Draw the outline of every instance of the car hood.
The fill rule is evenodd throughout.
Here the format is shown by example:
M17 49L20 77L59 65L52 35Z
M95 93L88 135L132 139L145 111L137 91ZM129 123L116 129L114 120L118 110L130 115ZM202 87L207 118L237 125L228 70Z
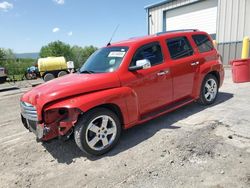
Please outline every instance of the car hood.
M118 87L120 86L120 82L118 77L116 73L111 73L89 74L83 74L75 73L77 74L72 74L59 78L50 81L35 87L31 90L26 93L21 97L21 101L29 103L37 107L38 108L42 108L42 106L50 102L68 97L81 94L88 93L96 91L101 90Z

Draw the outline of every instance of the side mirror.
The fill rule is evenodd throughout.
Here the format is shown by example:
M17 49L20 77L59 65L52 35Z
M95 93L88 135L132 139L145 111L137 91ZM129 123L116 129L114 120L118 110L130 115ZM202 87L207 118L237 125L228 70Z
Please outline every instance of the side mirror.
M140 60L136 61L136 66L129 67L130 72L131 71L135 71L143 69L147 69L151 67L151 64L149 60L147 59L142 59L144 60Z

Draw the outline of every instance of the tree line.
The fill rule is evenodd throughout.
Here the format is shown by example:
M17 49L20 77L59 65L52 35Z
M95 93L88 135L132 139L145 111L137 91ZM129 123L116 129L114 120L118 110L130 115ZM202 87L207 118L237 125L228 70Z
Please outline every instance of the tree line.
M39 56L42 58L47 57L55 57L64 56L67 62L68 61L73 61L75 65L76 68L80 68L85 62L90 55L98 49L98 48L91 45L91 46L82 47L80 46L75 46L77 45L71 46L61 41L54 41L42 47L40 50ZM24 74L27 68L37 63L37 59L23 58L16 58L15 55L11 49L8 49L0 48L0 67L4 67L8 70L8 74L11 75L20 75Z
M23 75L28 67L32 66L33 65L35 60L33 59L26 58L24 59L16 58L15 55L11 49L8 49L0 48L0 67L2 67L6 68L8 75Z
M66 59L66 61L72 61L75 63L75 67L78 68L80 68L90 55L97 50L97 48L91 45L91 46L82 47L78 46L75 45L71 47L69 44L64 43L60 41L54 41L56 42L52 42L47 45L42 47L40 51L40 57L53 57L64 56Z

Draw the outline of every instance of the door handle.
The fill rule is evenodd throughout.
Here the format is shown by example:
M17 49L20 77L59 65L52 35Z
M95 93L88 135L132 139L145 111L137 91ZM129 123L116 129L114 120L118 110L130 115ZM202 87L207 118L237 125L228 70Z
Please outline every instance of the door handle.
M198 61L190 64L192 65L190 66L194 66L199 65L199 63Z
M161 71L157 73L157 76L162 76L168 74L169 74L170 71L168 70L164 70L166 71Z

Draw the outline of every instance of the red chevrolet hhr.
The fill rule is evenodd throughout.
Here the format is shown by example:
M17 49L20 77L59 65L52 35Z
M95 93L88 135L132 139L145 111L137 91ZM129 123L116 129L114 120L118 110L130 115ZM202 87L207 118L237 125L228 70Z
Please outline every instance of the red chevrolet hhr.
M68 75L48 82L34 88L21 97L21 115L24 126L35 133L38 140L46 141L57 137L67 139L73 134L77 145L81 150L88 154L95 155L100 155L110 150L118 142L120 135L122 129L126 129L176 109L191 102L196 101L204 105L208 105L214 103L218 94L218 89L222 85L224 77L224 71L220 56L214 47L210 37L207 33L196 30L183 30L181 31L173 31L139 38L135 38L128 40L112 44L98 50L86 61L78 73Z

